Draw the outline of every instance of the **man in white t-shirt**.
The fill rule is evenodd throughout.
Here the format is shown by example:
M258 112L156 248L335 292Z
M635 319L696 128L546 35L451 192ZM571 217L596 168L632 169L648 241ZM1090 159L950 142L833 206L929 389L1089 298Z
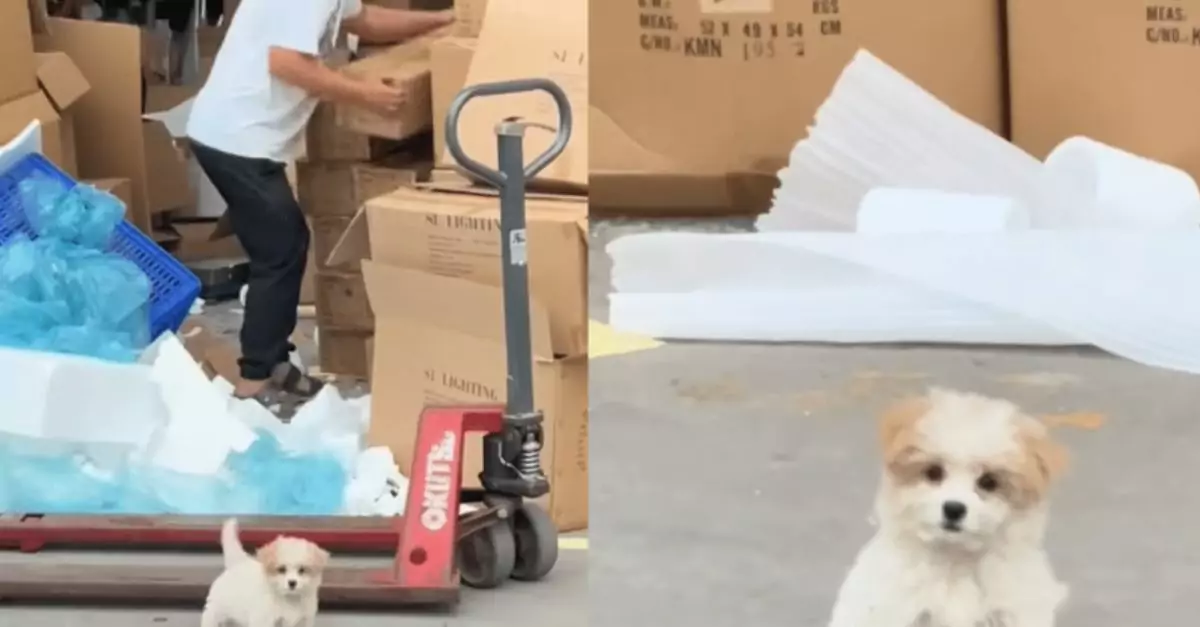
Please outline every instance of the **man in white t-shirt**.
M393 43L439 28L453 21L449 12L402 11L362 4L362 0L243 0L232 20L209 77L193 103L187 129L196 160L227 203L231 226L250 259L250 276L241 335L240 379L235 394L274 405L285 395L303 398L314 396L321 384L289 363L290 337L294 330L310 238L309 230L285 173L285 165L300 156L305 128L320 100L350 103L387 113L397 111L404 101L405 93L382 82L353 79L323 64L343 32L356 35L363 43Z

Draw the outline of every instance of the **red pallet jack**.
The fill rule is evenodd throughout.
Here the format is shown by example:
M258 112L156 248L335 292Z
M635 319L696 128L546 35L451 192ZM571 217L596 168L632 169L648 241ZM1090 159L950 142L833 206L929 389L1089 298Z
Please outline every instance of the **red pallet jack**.
M534 79L469 86L452 102L445 128L448 150L469 175L499 189L508 380L507 403L504 407L428 407L421 414L404 518L333 518L241 518L242 542L256 546L283 534L307 538L334 552L394 552L394 563L387 569L332 568L325 575L320 597L323 606L392 607L416 604L450 605L458 601L460 581L474 588L493 588L511 579L531 581L545 577L555 565L558 556L557 529L545 511L531 501L548 493L550 486L541 466L543 416L533 403L528 273L526 265L525 183L560 155L570 138L573 117L565 93L551 80ZM104 566L56 563L52 565L16 564L0 568L0 599L22 601L116 602L201 602L220 568ZM133 549L160 548L217 548L221 518L0 515L0 546L34 552L48 546ZM458 121L464 106L474 98L531 91L544 91L557 103L559 117L558 129L509 118L497 124L498 167L494 170L465 155L457 134ZM484 432L481 490L461 490L463 439L469 432ZM523 137L529 125L558 131L551 147L524 166ZM466 501L479 504L478 510L459 516L459 506Z

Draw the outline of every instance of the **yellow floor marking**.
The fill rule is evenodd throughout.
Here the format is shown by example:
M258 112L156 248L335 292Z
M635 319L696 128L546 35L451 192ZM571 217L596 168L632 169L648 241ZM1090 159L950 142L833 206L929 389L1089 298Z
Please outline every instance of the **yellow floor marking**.
M587 537L560 537L558 543L560 550L573 550L584 551L588 550L589 546Z
M652 338L631 334L619 332L607 325L593 320L589 320L589 357L593 359L601 357L625 354L658 348L663 344Z

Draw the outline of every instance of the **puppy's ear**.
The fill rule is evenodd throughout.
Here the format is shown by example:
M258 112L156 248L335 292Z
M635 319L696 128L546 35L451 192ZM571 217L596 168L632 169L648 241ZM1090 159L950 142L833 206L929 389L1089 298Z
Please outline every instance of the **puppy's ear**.
M1047 429L1040 421L1030 418L1019 430L1019 436L1026 458L1022 473L1026 488L1034 500L1040 500L1048 490L1051 484L1057 480L1068 466L1069 456L1066 448L1051 438Z
M331 556L328 551L315 544L310 544L309 549L311 564L318 570L323 570L328 563Z
M896 402L885 409L880 418L879 429L880 443L885 464L891 466L901 457L915 447L916 433L916 423L930 410L930 400L925 397L910 397Z
M278 563L278 548L277 544L279 540L278 538L271 542L262 546L256 551L255 558L258 561L268 570L274 569Z

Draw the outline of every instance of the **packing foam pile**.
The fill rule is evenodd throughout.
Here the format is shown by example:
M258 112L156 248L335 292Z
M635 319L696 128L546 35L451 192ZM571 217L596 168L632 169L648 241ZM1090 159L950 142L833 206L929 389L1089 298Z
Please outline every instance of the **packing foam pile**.
M659 338L741 341L858 343L907 342L1026 345L1092 345L1137 363L1200 374L1200 294L1191 275L1200 257L1200 188L1187 172L1085 137L1068 137L1042 161L957 112L880 59L861 49L842 73L805 136L794 145L769 212L758 219L756 233L718 234L663 232L626 235L607 246L613 264L609 323L618 331Z
M151 343L148 337L149 280L133 263L103 250L126 211L119 199L84 184L65 192L55 180L33 177L18 186L23 211L37 238L17 235L0 248L0 398L6 399L0 419L0 512L61 514L326 515L401 515L408 486L386 447L364 449L370 397L346 400L329 386L300 410L289 424L283 424L256 402L232 398L232 385L220 379L210 381L176 336L168 333Z

